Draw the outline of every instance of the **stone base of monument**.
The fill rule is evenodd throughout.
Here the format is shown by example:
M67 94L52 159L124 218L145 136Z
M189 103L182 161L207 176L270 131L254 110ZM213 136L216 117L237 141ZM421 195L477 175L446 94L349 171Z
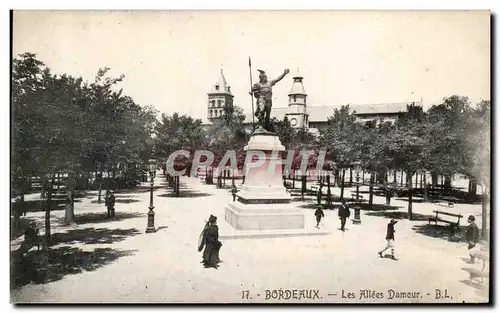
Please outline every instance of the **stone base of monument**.
M270 204L266 205L258 204L244 204L236 202L234 204L230 203L226 209L225 216L226 221L238 230L263 230L286 229L304 229L304 214L298 209L290 208L290 204Z
M275 204L263 205L259 204L243 205L237 202L232 202L225 209L225 222L219 223L219 239L227 239L268 238L322 235L326 235L331 234L331 229L322 227L322 229L316 228L316 221L312 211L306 217L303 213L303 209L290 207L292 204Z
M225 220L233 229L224 230L220 229L220 238L226 239L235 238L264 237L292 236L318 234L326 234L316 229L305 228L304 211L291 205L291 197L283 185L282 174L282 163L278 153L285 150L276 134L259 129L251 137L249 142L245 149L248 153L259 151L265 155L265 161L260 167L247 167L245 174L245 183L237 194L238 201L229 203L225 210Z

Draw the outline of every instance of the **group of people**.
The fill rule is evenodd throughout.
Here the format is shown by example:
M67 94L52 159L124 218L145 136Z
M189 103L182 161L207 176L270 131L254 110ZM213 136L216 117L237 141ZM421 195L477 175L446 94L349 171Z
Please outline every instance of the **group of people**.
M343 199L340 207L338 211L338 216L340 220L341 225L340 229L341 231L345 231L345 225L347 220L350 216L350 210L345 200L344 201ZM323 206L322 205L318 205L318 207L314 214L315 214L317 223L316 228L318 228L322 218L324 218Z
M479 251L478 245L480 238L479 229L475 222L475 217L471 214L468 218L468 226L465 234L465 238L468 244L468 248L470 257L470 263L475 263L475 254ZM397 260L395 253L395 247L394 243L395 239L395 226L397 222L395 219L391 219L387 225L386 236L385 235L386 245L381 251L377 252L381 258L386 257L382 254L389 249L391 250L390 259ZM345 224L350 215L350 210L347 205L345 200L342 200L342 203L338 211L338 215L341 225L340 231L345 231ZM318 228L322 218L324 218L323 206L319 204L315 214L317 223L316 228Z

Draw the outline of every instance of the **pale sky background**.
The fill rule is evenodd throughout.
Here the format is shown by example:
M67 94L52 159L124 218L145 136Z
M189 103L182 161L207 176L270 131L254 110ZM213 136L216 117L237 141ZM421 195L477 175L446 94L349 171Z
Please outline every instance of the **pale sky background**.
M106 66L111 68L111 76L126 75L125 80L119 86L140 105L152 105L162 113L179 112L206 119L207 95L222 69L235 97L235 104L243 108L248 116L251 110L248 56L252 56L253 82L258 81L257 68L266 70L271 79L279 75L288 67L292 72L274 88L274 107L286 107L294 73L299 69L308 97L308 105L323 105L364 104L418 101L422 98L425 105L440 103L442 98L454 94L469 96L473 103L490 98L490 13L486 11L440 11L378 11L157 11L117 12L101 11L15 11L13 25L13 54L32 52L56 73L66 73L92 81L98 69Z

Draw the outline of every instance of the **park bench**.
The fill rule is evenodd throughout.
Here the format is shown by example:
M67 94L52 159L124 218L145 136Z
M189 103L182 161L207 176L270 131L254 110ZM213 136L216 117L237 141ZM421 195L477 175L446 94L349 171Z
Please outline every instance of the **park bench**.
M482 261L482 267L479 271L479 269L471 268L465 268L463 269L469 273L469 278L471 282L475 279L478 279L480 283L484 283L484 279L489 277L490 273L486 263L490 260L488 251L479 251L473 254L474 258L478 259Z
M458 229L460 224L460 220L463 216L464 215L447 212L435 210L436 211L432 211L437 214L436 215L435 217L430 217L428 218L429 222L429 224L434 221L437 226L437 222L441 222L450 224L452 231L454 227ZM439 217L440 214L455 217L459 218L456 222L443 219Z

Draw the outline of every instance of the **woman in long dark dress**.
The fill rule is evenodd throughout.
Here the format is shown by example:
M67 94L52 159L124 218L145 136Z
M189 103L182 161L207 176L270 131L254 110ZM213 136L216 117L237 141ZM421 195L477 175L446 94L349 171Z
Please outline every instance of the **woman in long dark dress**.
M216 224L217 219L215 216L211 215L206 225L202 235L203 236L202 243L199 248L200 252L204 245L203 258L203 263L205 267L212 267L217 268L220 262L219 255L220 248L222 244L218 239L218 227Z

